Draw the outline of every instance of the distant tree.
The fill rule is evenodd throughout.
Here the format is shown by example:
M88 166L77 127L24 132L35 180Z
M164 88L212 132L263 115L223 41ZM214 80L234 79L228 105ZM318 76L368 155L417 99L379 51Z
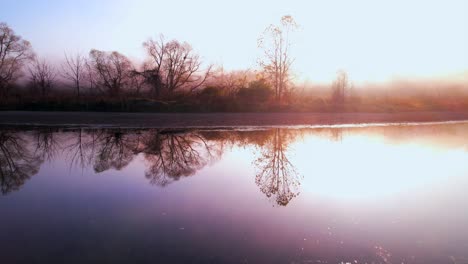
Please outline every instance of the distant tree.
M4 97L8 92L11 83L20 77L21 71L25 64L34 58L34 54L30 43L14 33L14 31L5 23L0 23L0 97Z
M76 92L78 98L80 97L81 89L85 80L86 76L86 58L78 53L76 55L72 56L65 54L65 63L62 64L62 77L63 77L73 83L73 86Z
M117 97L121 95L122 91L126 88L130 81L133 69L132 64L128 58L116 51L110 52L101 51L93 49L90 53L90 68L96 79L97 86L102 89L111 97Z
M281 20L280 25L272 25L268 26L258 40L258 45L263 51L263 58L259 59L259 63L272 84L277 101L281 101L284 95L287 91L291 76L291 71L290 73L291 66L294 60L290 55L290 50L291 44L290 37L290 33L298 27L292 16L287 15L282 17Z
M207 82L207 86L218 87L223 91L223 94L229 97L235 96L239 90L239 89L247 87L248 83L255 78L254 74L249 70L225 71L223 67L219 67L219 68L215 70L212 74L212 78Z
M55 68L48 63L43 59L38 59L36 58L30 66L29 69L30 74L30 78L34 88L39 89L42 97L46 97L48 93L52 87L54 82L57 75Z
M237 96L240 100L246 101L263 102L267 101L271 96L272 94L272 90L270 86L264 79L259 79L261 80L256 80L249 83L248 87L244 88L240 88L238 91Z
M93 66L88 58L85 62L85 80L88 89L91 94L95 94L98 92L102 92L102 91L98 86L97 81L98 83L98 74L97 74L95 69L94 68L94 64Z
M333 83L332 84L332 102L336 104L343 104L345 101L350 91L351 87L351 85L346 72L342 70L341 70L337 72L337 76Z
M162 34L159 40L150 39L142 44L149 55L149 59L145 66L143 74L147 80L152 86L155 96L159 96L164 88L170 95L176 91L184 89L189 91L193 91L202 86L210 75L212 66L202 70L202 63L198 54L195 54L191 46L185 42L182 43L176 40L171 41L166 43Z

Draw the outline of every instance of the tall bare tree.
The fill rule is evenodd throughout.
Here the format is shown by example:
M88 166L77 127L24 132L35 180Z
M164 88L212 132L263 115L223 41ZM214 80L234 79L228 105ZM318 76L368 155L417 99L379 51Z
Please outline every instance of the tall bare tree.
M30 75L31 81L34 86L34 88L38 88L40 90L42 97L45 97L52 87L54 82L57 75L54 67L45 61L45 59L35 59L29 68Z
M282 17L279 25L271 25L265 29L265 30L258 40L258 45L263 51L263 58L259 59L259 63L274 88L277 101L281 101L287 91L291 76L291 66L294 61L290 54L291 41L290 40L290 33L294 31L298 27L292 16L287 15Z
M122 54L116 51L110 52L101 51L92 49L90 53L90 63L92 70L96 73L95 75L97 79L97 85L105 90L109 96L114 97L120 96L123 91L129 83L133 69L132 64L128 58Z
M65 53L65 63L62 64L62 77L72 82L78 98L80 97L81 88L86 77L86 58L78 53L72 56L70 56Z
M34 54L31 45L28 41L24 40L18 35L5 23L0 23L0 97L6 96L11 83L19 77L23 67L26 63L34 58Z
M143 72L140 74L144 76L146 81L151 87L152 93L154 97L159 98L164 87L163 86L162 75L163 77L162 68L163 60L165 57L165 43L164 36L160 34L159 40L151 39L143 43L143 47L144 47L149 57L148 61L145 63Z
M178 90L185 89L189 91L193 91L202 86L210 75L212 66L208 66L206 69L202 69L202 63L199 55L195 53L190 45L186 42L182 43L176 40L171 41L166 43L162 34L158 40L150 39L142 44L148 53L149 59L146 65L146 69L144 72L148 81L152 84L154 92L158 95L163 88L170 94Z

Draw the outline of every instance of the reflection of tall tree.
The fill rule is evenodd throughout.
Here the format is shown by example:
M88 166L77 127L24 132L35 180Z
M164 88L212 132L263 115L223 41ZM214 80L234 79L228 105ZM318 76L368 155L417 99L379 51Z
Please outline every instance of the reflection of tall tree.
M195 133L167 133L159 131L154 131L145 135L143 141L143 146L141 150L144 154L145 159L149 163L149 167L145 173L146 177L154 184L164 186L183 177L190 176L206 165L215 158L220 156L222 151L214 149L216 145L211 145L201 136Z
M60 149L60 145L56 135L56 130L51 128L38 129L40 130L35 131L34 135L36 143L36 153L44 160L52 161Z
M94 162L94 170L97 172L102 172L112 168L113 169L120 170L127 166L134 158L138 142L138 135L134 133L126 133L121 130L109 130L107 131L103 131L98 137L98 144L97 151Z
M273 197L278 205L285 206L289 203L291 199L298 195L298 188L300 184L300 177L286 155L290 137L284 129L274 129L272 134L269 138L267 144L262 147L261 156L254 162L258 170L256 177L256 183L267 197Z
M77 166L83 168L92 163L95 150L95 146L97 138L96 131L92 130L88 132L85 132L84 129L78 129L71 133L71 138L67 141L71 142L63 149L66 153L70 163L70 168Z
M29 142L24 135L19 135L12 133L2 131L0 134L0 181L1 193L4 194L8 193L14 190L18 190L31 176L37 173L42 162L41 156L36 155L27 147Z

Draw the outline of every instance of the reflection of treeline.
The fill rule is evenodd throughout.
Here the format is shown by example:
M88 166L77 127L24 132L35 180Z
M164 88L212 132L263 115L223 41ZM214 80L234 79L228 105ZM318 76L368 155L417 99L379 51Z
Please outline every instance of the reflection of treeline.
M120 129L100 130L80 130L65 134L70 138L66 139L67 144L63 149L66 155L73 166L83 167L92 167L96 174L111 169L120 170L124 168L139 155L143 156L146 167L145 175L153 183L163 186L182 177L190 176L206 165L218 159L222 153L218 146L210 143L195 132L182 132L159 130L154 129L138 131Z
M29 178L38 172L43 162L63 158L73 170L92 169L96 174L111 170L121 170L138 157L143 161L146 177L152 185L165 186L184 177L192 176L204 167L219 160L225 151L233 147L246 147L256 149L253 164L255 168L255 182L263 193L277 204L284 206L298 195L301 178L295 168L291 144L307 135L311 135L333 141L341 141L349 135L374 135L383 137L393 142L431 144L468 150L468 124L452 124L448 125L395 126L384 127L318 128L291 129L277 128L252 130L154 129L71 129L63 130L52 128L43 128L31 130L4 129L0 130L0 187L3 194L19 189Z
M81 169L92 168L95 173L100 173L111 169L122 170L138 156L142 157L145 167L145 176L153 184L164 186L181 178L193 175L205 166L219 160L225 150L234 146L242 147L253 146L259 149L259 154L254 163L257 170L255 181L261 190L269 197L274 197L276 202L281 205L286 205L291 199L297 195L299 180L293 166L286 156L288 145L299 135L295 130L277 129L242 131L226 130L192 130L146 129L139 130L127 129L77 129L62 131L56 129L45 128L30 131L4 130L0 133L0 161L2 194L18 189L27 179L36 174L44 161L63 157L68 162L71 169Z

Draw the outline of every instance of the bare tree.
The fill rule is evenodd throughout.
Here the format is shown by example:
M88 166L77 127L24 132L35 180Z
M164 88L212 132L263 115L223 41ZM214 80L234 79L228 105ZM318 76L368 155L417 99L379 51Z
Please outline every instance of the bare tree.
M120 96L123 91L129 83L132 71L133 71L132 64L128 58L116 51L110 52L106 52L92 49L90 53L90 62L91 68L96 74L97 85L105 89L109 96L114 97Z
M294 60L290 55L290 48L291 44L290 39L290 33L298 27L292 16L287 15L282 17L281 20L280 25L272 25L268 26L258 40L258 45L263 51L263 58L258 61L264 71L267 78L268 77L274 88L277 101L281 101L284 95L287 91L291 76L290 69Z
M255 80L255 74L248 69L246 70L229 71L225 71L223 67L219 67L213 72L212 76L208 82L207 80L207 86L213 86L222 89L225 95L233 97L241 88L247 87L249 82Z
M342 70L341 70L337 72L337 76L335 80L332 85L332 99L333 103L338 104L343 104L345 101L350 91L351 87L351 85L346 72Z
M63 77L73 83L74 88L79 99L82 86L84 81L86 77L86 58L78 53L73 56L68 56L65 52L65 63L62 64L62 77Z
M14 31L5 23L0 23L0 96L4 97L7 93L11 83L20 77L21 70L26 63L34 58L34 54L30 43L14 33Z
M145 63L143 72L140 74L144 76L146 82L152 87L152 93L154 97L159 98L161 94L163 87L162 77L163 75L162 70L163 60L165 57L165 43L164 36L160 34L159 40L151 39L143 43L143 47L144 47L150 59Z
M175 91L185 89L189 91L193 91L202 86L210 75L212 66L210 65L207 69L202 69L202 63L198 54L195 54L191 46L185 42L182 43L176 40L171 41L166 43L162 34L159 40L150 39L142 44L149 55L149 59L146 65L144 73L149 83L151 83L155 94L159 96L160 93L163 88L170 94L174 93Z
M31 81L35 88L41 89L40 90L42 97L45 97L49 91L52 87L56 77L56 73L54 67L49 64L43 59L35 59L29 68L30 75Z
M96 92L97 91L102 92L102 91L97 84L97 76L96 72L93 67L93 66L90 62L90 60L86 60L85 63L85 78L87 85L87 87L91 93L95 94Z
M186 42L182 43L174 40L166 44L167 59L164 61L165 79L166 86L171 93L179 88L185 87L192 91L198 88L205 82L211 71L211 65L203 74L199 74L201 67L201 63L199 55L193 53L192 47Z

